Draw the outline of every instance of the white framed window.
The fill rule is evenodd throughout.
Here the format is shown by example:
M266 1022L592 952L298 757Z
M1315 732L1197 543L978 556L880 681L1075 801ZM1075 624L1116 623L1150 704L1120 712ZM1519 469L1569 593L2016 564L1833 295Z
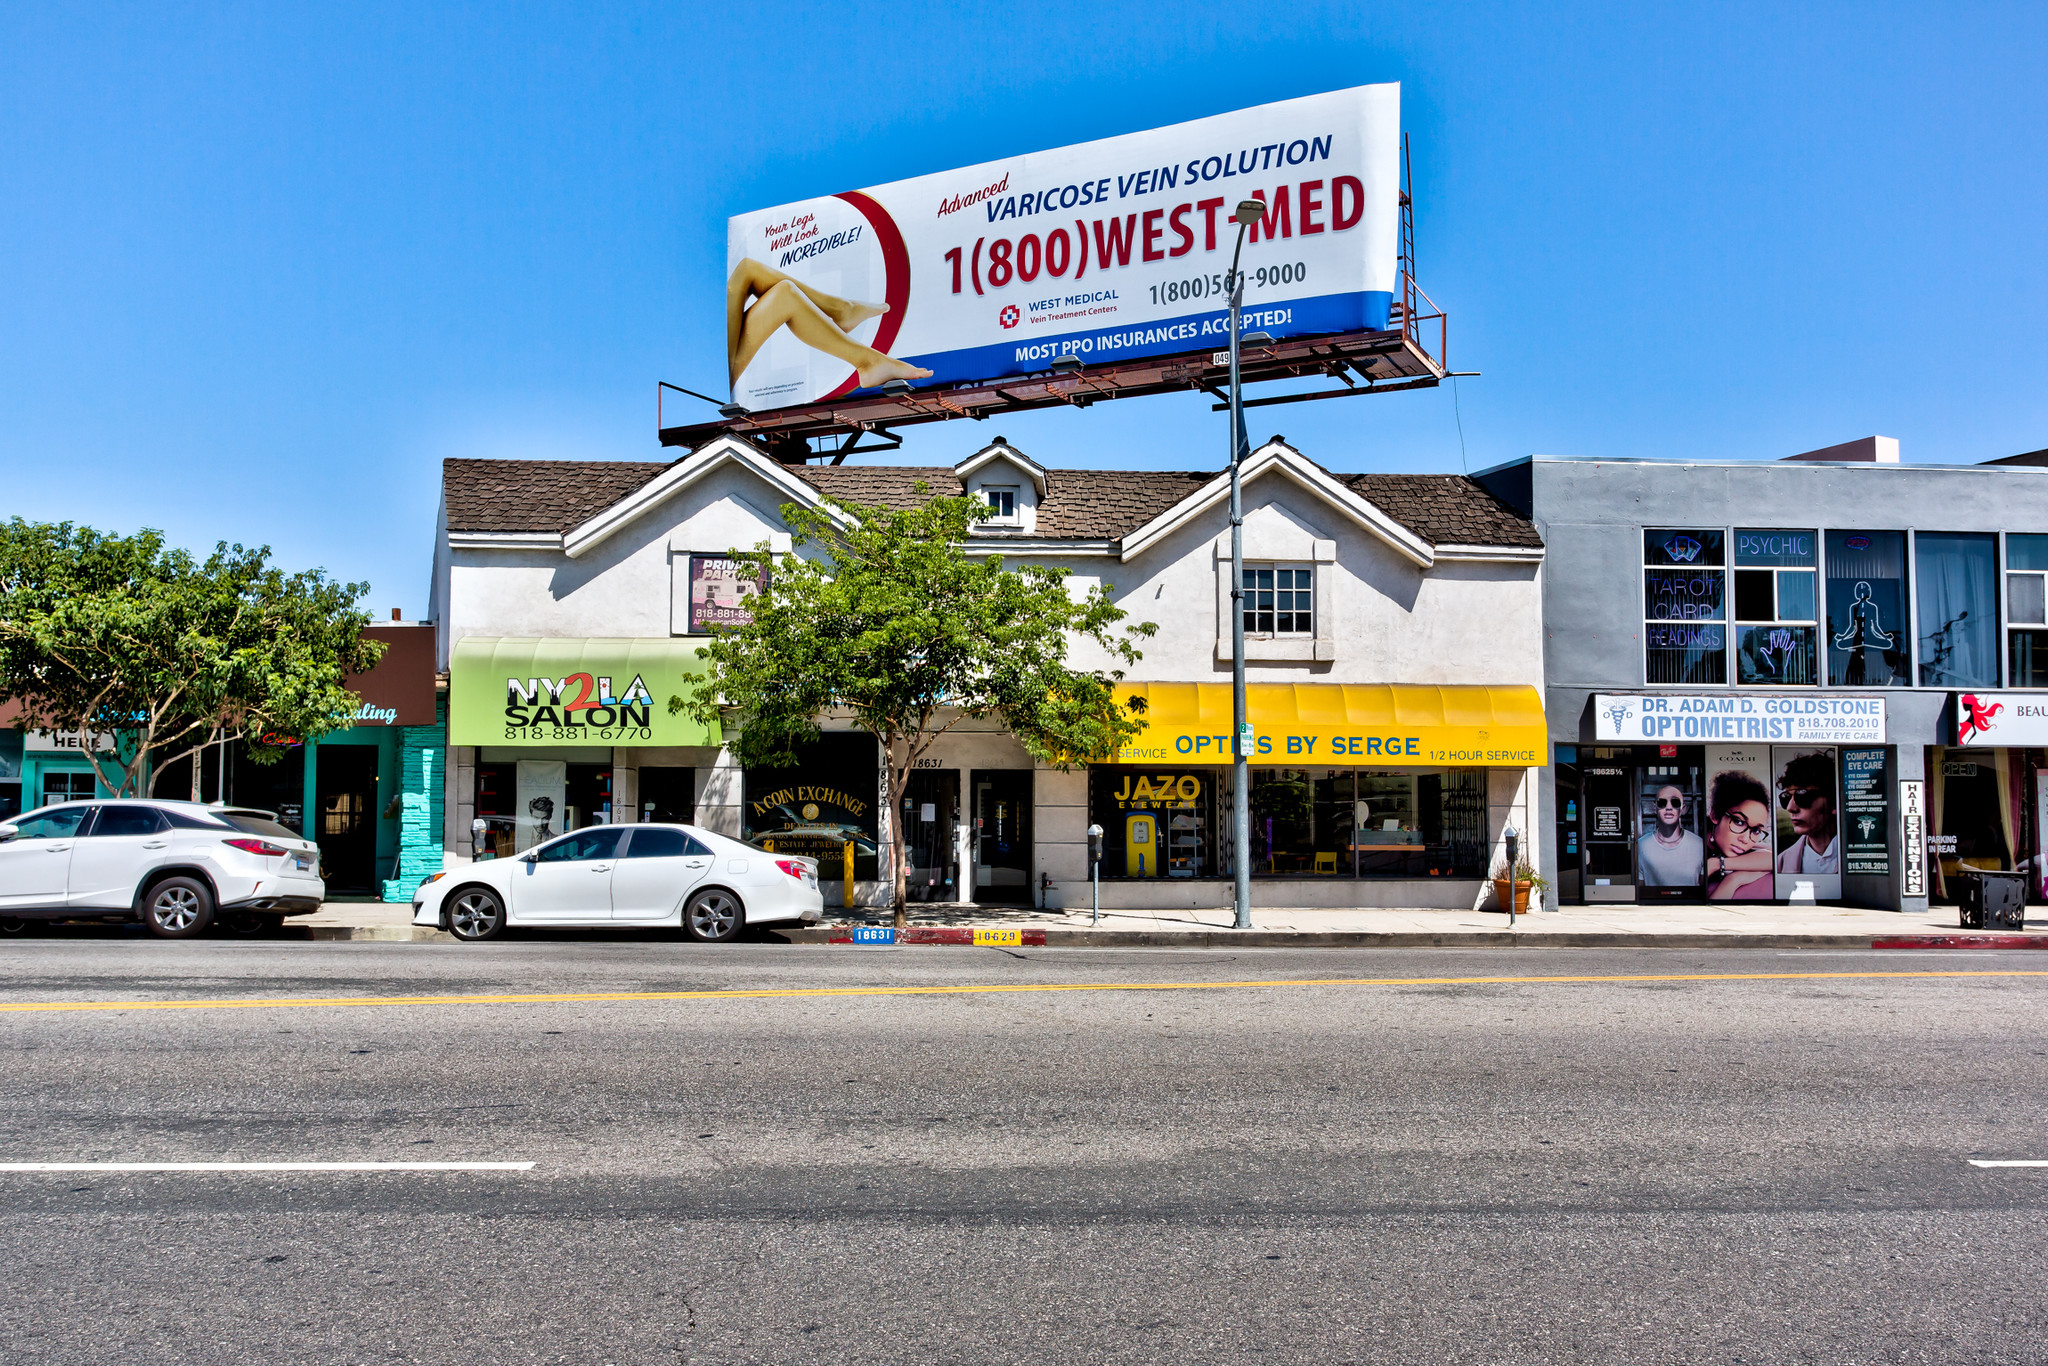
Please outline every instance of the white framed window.
M1811 685L1818 684L1818 535L1811 529L1737 528L1734 532L1734 604L1737 683L1748 686Z
M1276 566L1247 566L1244 571L1244 629L1248 636L1314 636L1314 572L1312 566Z
M1016 523L1017 519L1017 489L1013 487L984 487L983 492L992 515L991 521L998 524Z
M2011 533L2005 537L2008 635L2008 686L2016 688L2039 688L2048 685L2048 535Z

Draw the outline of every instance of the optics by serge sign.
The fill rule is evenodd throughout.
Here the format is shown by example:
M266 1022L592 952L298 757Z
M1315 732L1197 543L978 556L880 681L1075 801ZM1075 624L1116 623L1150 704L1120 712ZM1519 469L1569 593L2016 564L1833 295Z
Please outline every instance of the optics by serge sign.
M1227 274L1237 229L1230 215L1238 201L1258 197L1269 209L1244 246L1245 327L1277 338L1386 329L1397 279L1399 86L1386 84L1347 89L782 206L729 219L727 324L733 400L755 412L808 403L901 378L922 389L1043 371L1062 356L1089 364L1214 350L1227 343Z
M1595 739L1604 742L1775 742L1829 744L1882 744L1886 738L1885 700L1880 697L1835 697L1818 695L1700 694L1659 693L1653 694L1595 694Z

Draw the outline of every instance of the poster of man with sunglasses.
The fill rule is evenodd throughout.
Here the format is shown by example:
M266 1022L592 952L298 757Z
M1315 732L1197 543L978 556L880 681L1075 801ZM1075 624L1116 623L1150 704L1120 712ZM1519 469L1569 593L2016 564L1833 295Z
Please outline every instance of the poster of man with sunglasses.
M1697 887L1700 883L1706 847L1700 835L1687 827L1695 820L1691 800L1676 780L1653 771L1643 785L1653 805L1654 821L1637 840L1638 881L1640 886Z
M1796 883L1812 883L1812 895L1823 901L1840 897L1841 851L1836 793L1837 775L1836 758L1833 749L1800 751L1777 748L1772 752L1777 768L1776 778L1778 854L1774 867L1779 879L1779 898L1794 897Z

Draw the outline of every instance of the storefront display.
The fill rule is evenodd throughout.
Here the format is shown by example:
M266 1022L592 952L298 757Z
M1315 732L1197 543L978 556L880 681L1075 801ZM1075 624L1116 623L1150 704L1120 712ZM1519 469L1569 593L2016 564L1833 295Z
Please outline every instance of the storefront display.
M1480 877L1483 869L1485 824L1484 771L1469 769L1357 770L1346 768L1253 768L1248 798L1252 876L1261 878ZM1232 769L1161 769L1104 765L1090 770L1090 819L1107 832L1103 878L1220 878L1234 875L1228 830Z
M1776 896L1782 900L1837 900L1841 894L1842 860L1836 751L1832 749L1804 749L1780 746L1772 748L1776 818Z
M840 879L847 847L853 847L855 880L874 881L878 874L877 792L880 760L879 747L872 736L858 732L827 732L799 750L794 765L745 770L744 839L775 851L817 859L823 881Z
M1827 531L1825 538L1828 627L1828 683L1839 687L1899 687L1912 685L1907 644L1906 582L1906 537L1903 531Z
M1889 803L1891 766L1887 750L1880 748L1848 748L1841 750L1844 839L1843 872L1847 875L1889 875L1891 870L1889 838Z

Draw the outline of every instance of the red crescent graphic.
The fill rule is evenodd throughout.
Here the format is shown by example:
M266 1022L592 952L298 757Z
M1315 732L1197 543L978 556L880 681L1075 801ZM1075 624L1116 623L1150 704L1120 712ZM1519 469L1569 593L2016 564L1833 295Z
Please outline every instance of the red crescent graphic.
M865 193L855 191L835 196L860 212L874 230L881 249L885 270L885 300L890 310L882 315L872 346L876 350L888 355L903 325L910 296L910 270L906 246L899 229L885 209ZM858 373L853 372L824 398L838 397L858 387Z

